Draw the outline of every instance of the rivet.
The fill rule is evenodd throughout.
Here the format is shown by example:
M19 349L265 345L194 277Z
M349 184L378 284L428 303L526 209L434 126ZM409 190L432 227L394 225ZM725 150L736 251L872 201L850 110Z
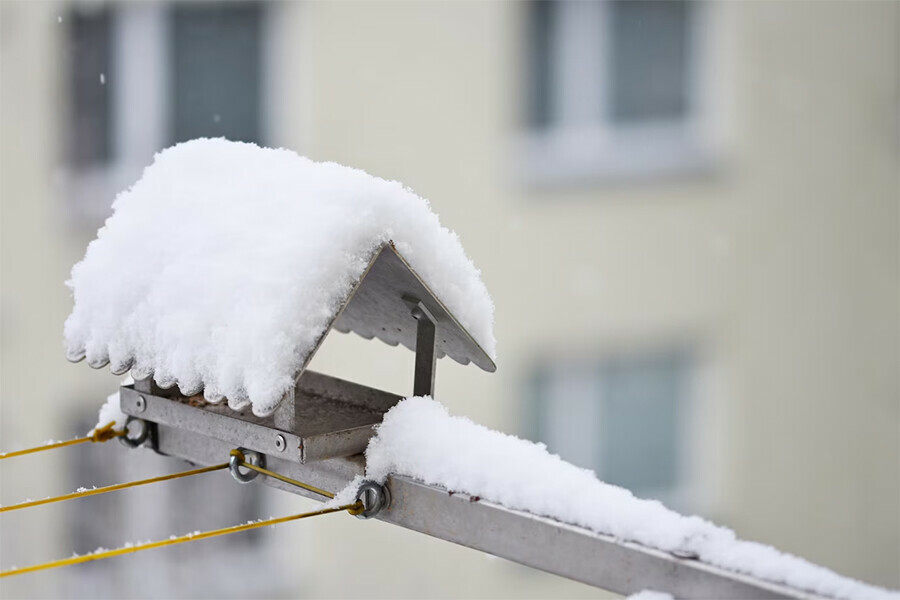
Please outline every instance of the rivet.
M275 439L275 446L278 451L283 452L286 447L286 443L285 439L282 435L278 434Z
M139 396L136 402L136 411L140 413L145 411L146 407L146 401L144 397L143 396Z

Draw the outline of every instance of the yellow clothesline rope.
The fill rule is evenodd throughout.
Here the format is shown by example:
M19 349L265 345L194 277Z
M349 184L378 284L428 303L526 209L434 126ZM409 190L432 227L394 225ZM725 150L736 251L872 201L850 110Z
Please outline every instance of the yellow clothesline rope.
M117 424L113 421L106 425L96 429L91 435L66 441L58 442L12 452L4 453L0 453L0 460L53 449L89 442L105 442L111 439L124 436L126 431L116 431L112 428Z
M362 503L358 501L354 503L334 508L330 508L273 519L240 525L194 534L189 534L179 537L105 551L38 564L22 568L14 568L7 571L0 572L0 578L48 569L104 559L145 550L215 537L288 522L310 517L348 510L361 508Z
M204 539L269 526L315 516L344 511L357 516L365 510L363 503L358 500L351 504L279 518L233 526L225 528L152 542L62 559L21 568L14 568L0 573L0 578L103 559L155 548ZM222 463L215 465L152 478L81 491L35 501L29 501L6 507L0 507L0 512L4 512L82 497L91 496L148 484L186 477L228 468L231 463ZM125 435L124 431L118 432L113 429L115 422L110 423L95 430L92 435L63 442L59 442L0 455L1 459L88 442L102 442ZM329 498L335 498L332 493L247 462L241 450L232 450L231 454L242 466Z
M157 477L80 491L59 496L21 503L0 508L0 513L5 512L83 497L91 496L149 484L191 476L228 468L229 463L224 463L207 467L195 469Z
M293 479L280 474L247 462L242 451L238 449L232 449L229 455L236 457L240 462L241 466L258 472L265 475L295 486L302 488L330 499L334 499L334 494L325 490L313 486Z

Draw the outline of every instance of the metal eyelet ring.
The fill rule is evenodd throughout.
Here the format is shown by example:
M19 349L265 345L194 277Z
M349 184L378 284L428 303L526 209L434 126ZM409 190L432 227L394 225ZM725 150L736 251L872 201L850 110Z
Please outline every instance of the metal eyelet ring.
M363 504L364 510L355 516L360 519L369 519L375 516L390 505L391 499L389 490L386 486L380 485L372 481L365 481L360 486L357 493L356 499Z
M233 478L240 483L249 483L255 479L259 474L258 472L253 470L241 471L241 467L242 463L251 464L265 469L265 457L260 453L242 448L237 448L238 452L231 454L229 461L229 469Z
M150 432L150 426L145 420L132 416L128 416L124 429L125 435L118 438L122 444L130 448L136 448L140 446L148 439ZM132 422L139 424L138 430L138 434L135 438L131 436L129 427Z

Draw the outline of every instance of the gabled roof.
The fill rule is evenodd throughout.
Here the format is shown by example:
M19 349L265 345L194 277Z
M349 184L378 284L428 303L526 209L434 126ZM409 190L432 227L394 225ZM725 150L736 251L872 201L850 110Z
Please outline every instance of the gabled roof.
M131 369L136 379L151 376L163 388L177 385L187 396L202 392L209 402L227 400L233 409L251 405L256 416L271 414L293 386L331 327L415 348L413 321L402 295L415 296L436 318L436 354L494 370L493 304L478 271L453 232L443 226L426 201L401 184L333 163L317 163L289 151L218 139L203 139L179 144L158 154L137 183L117 196L111 215L68 280L75 304L64 328L69 360L85 358L94 368L109 364L115 374Z

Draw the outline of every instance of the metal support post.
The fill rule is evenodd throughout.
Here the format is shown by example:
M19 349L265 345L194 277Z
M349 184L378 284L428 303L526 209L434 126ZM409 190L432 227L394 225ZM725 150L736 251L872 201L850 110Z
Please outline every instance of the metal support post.
M429 396L433 397L436 366L436 347L435 343L436 325L435 318L420 300L404 295L404 301L411 306L411 313L417 323L416 347L413 396Z

